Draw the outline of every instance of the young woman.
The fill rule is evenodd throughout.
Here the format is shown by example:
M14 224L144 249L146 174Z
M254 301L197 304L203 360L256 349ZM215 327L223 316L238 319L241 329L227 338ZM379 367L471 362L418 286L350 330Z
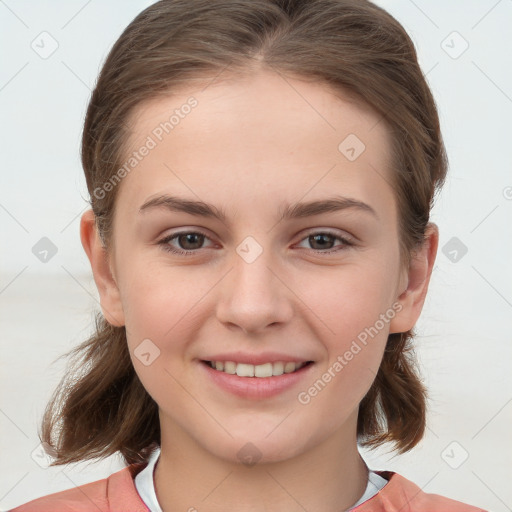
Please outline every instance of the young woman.
M445 180L447 164L435 103L419 66L413 44L400 24L381 8L361 0L163 0L147 8L126 28L106 59L88 107L82 142L82 159L92 206L81 219L81 240L90 262L102 303L95 334L74 351L78 362L46 408L41 438L57 465L121 453L128 466L106 479L43 497L13 509L17 512L50 510L155 511L428 511L473 512L481 509L426 492L396 472L369 470L357 448L391 442L400 454L414 447L425 433L426 391L416 371L410 345L424 302L438 246L438 228L428 220L434 196Z

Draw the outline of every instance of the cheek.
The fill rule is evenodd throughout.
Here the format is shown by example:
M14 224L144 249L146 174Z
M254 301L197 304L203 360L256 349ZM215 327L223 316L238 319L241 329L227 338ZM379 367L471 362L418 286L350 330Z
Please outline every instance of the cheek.
M327 351L327 358L322 369L320 389L324 383L330 390L323 394L323 400L332 401L331 406L344 394L348 407L357 405L369 388L378 371L389 333L390 323L396 313L392 307L391 292L394 278L391 271L384 272L379 266L358 269L343 269L323 281L317 279L308 296L308 305L323 322L315 321L319 328L317 335L322 341Z
M333 429L354 412L374 381L380 365L388 336L390 323L395 313L388 299L388 294L379 291L381 283L371 279L353 279L347 277L336 287L331 285L328 292L316 297L318 315L323 321L321 330L323 334L320 338L326 350L327 356L322 362L314 379L306 384L297 398L299 403L306 408L309 420L316 417L322 418L322 428ZM330 411L326 418L325 411Z
M152 287L151 293L135 294L131 299L130 313L126 315L127 341L131 359L135 370L143 386L156 403L160 406L166 403L182 403L179 398L183 396L183 391L179 383L186 382L187 369L183 360L189 338L196 328L195 324L190 322L190 305L184 300L169 300L170 291L163 291L158 287Z
M201 329L211 308L205 309L205 299L217 280L208 281L208 277L204 272L200 279L197 273L180 269L153 270L148 266L145 271L133 272L138 277L122 290L128 345L133 365L143 385L157 403L165 403L171 394L176 400L182 391L178 383L186 381L187 373L190 369L187 365L189 347L194 340L199 338Z
M138 270L136 268L130 269L130 274L136 276L121 292L127 330L132 334L134 343L137 338L149 338L159 345L166 345L166 349L172 350L178 340L189 337L193 328L197 326L197 322L193 322L201 308L201 299L205 297L215 284L215 279L209 280L207 274L203 272L200 277L196 271L180 268L171 269L160 266L160 268L154 268L147 266Z
M303 290L306 304L314 311L323 322L326 334L336 339L347 341L356 337L367 328L373 326L379 319L392 305L392 295L394 280L393 272L376 266L367 266L358 268L354 266L348 267L309 280L309 286ZM380 321L377 329L386 331L389 326L389 322L382 326Z

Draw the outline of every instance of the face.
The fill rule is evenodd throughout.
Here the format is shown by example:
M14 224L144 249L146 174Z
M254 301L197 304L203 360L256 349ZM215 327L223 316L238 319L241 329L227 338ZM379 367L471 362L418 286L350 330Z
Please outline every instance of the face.
M407 282L400 267L397 211L389 167L391 138L377 113L318 83L289 78L263 71L244 79L239 78L190 89L140 105L132 119L130 154L145 145L147 149L119 185L114 225L114 250L111 261L133 364L143 385L158 405L162 431L193 443L217 457L237 462L246 450L256 450L262 461L285 460L298 455L335 436L354 435L358 406L376 376L388 335L399 319L399 296ZM294 369L279 362L308 363L291 373L264 377L243 376L255 366L258 376ZM205 361L224 363L224 371L213 369ZM164 124L176 112L171 128ZM190 201L188 209L179 201ZM204 203L192 209L192 202Z

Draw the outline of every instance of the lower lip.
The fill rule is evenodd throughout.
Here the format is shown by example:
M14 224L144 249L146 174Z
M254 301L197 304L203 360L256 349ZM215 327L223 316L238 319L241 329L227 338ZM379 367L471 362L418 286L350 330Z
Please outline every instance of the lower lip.
M206 363L200 361L199 365L214 382L223 389L237 396L248 399L263 399L275 396L291 388L296 385L308 375L314 363L310 363L304 366L295 372L269 377L241 377L235 374L229 374L212 368Z

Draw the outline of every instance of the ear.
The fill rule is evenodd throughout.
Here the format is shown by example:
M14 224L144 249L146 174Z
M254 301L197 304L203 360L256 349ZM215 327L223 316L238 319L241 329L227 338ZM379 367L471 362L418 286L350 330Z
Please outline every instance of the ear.
M100 303L103 314L107 321L112 325L119 327L125 325L125 320L119 290L110 266L109 255L106 249L104 248L98 233L95 221L95 216L93 210L89 209L81 216L80 230L80 234L82 245L89 259L91 266L95 282L100 296Z
M423 244L412 256L410 265L406 276L407 285L405 289L396 299L400 304L402 308L390 322L390 333L396 333L405 332L413 328L419 317L423 307L431 275L437 252L439 238L439 234L437 225L433 223L428 223L425 235L426 238Z

